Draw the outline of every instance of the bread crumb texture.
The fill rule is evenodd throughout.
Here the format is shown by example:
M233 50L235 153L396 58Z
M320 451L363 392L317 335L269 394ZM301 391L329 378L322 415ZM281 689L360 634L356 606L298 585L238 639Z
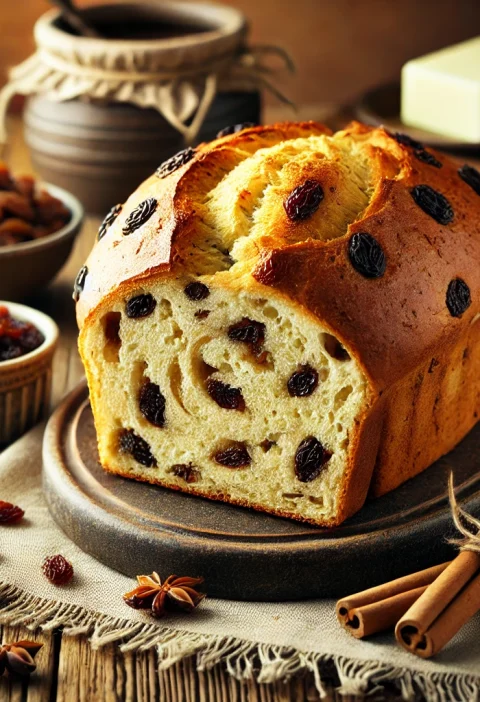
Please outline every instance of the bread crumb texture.
M365 437L366 422L384 399L350 337L321 315L314 304L301 304L299 292L308 282L289 271L278 289L254 275L267 253L286 249L301 253L306 244L322 254L330 243L347 239L360 221L366 221L384 206L386 187L413 171L407 148L382 131L358 127L332 135L327 128L312 123L246 130L204 146L194 156L180 157L167 177L152 176L109 221L87 264L88 275L78 308L81 325L80 349L87 373L102 465L108 470L129 477L326 526L337 524L361 506L367 493L377 454L382 421ZM339 282L351 275L359 295L386 271L385 254L376 237L362 235L339 268ZM110 256L116 279L98 284ZM328 291L342 316L341 297L337 306L331 284ZM461 289L461 313L468 293ZM344 310L345 330L351 317ZM311 260L308 285L313 286ZM320 266L313 277L324 275Z

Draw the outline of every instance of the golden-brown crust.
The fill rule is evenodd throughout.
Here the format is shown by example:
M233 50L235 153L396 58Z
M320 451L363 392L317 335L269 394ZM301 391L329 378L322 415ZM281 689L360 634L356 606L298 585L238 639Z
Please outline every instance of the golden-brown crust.
M132 288L134 282L154 274L169 273L174 261L182 258L190 243L189 235L199 220L195 215L196 197L199 191L207 193L211 182L218 180L223 172L222 168L231 168L238 158L237 149L250 153L282 141L315 134L331 134L330 130L323 125L312 122L292 123L288 122L271 126L253 127L233 135L197 147L195 157L166 178L159 178L154 174L141 185L128 199L106 235L97 241L86 263L89 272L81 295L76 306L77 319L80 329L86 319L106 297L123 285ZM137 205L150 197L157 199L157 206L154 213L140 230L126 237L122 233L126 218Z
M479 340L480 292L480 197L458 176L458 164L442 154L431 151L443 166L439 169L417 158L412 147L402 145L384 131L353 123L342 135L367 142L374 180L374 192L366 209L347 228L344 236L326 241L311 239L286 245L290 223L286 217L273 225L282 232L276 245L275 231L261 240L257 257L249 260L248 278L232 283L254 287L260 284L289 299L335 334L358 362L368 378L368 401L349 451L338 523L360 507L368 488L374 457L379 454L371 492L381 495L426 467L430 462L452 448L476 422L479 405L478 377L480 368L479 353L472 350ZM100 309L139 286L140 280L167 276L182 268L193 237L202 223L198 211L201 200L246 154L288 139L315 134L331 134L326 127L314 123L286 124L254 128L199 146L193 159L163 180L153 175L129 199L107 235L98 242L88 260L89 276L77 307L79 325L92 323ZM354 270L348 255L348 243L353 233L366 232L375 238L386 254L385 275L372 280ZM455 216L449 225L441 225L414 202L411 191L418 184L425 184L449 198ZM470 288L471 304L460 317L453 317L445 304L448 284L459 276ZM150 196L159 202L153 216L135 233L124 237L121 230L131 209ZM461 382L471 384L475 390L464 395L452 386L456 362L466 368ZM432 358L438 359L442 372L427 373ZM467 347L470 355L465 363L459 355ZM403 441L408 441L408 450L402 450ZM420 403L422 416L414 408Z
M480 409L480 323L480 319L464 330L457 340L454 349L438 347L432 355L425 358L424 363L399 382L394 385L384 394L385 406L380 449L370 491L373 496L381 496L420 472L454 447L478 421Z
M438 154L444 165L438 169L420 162L407 155L408 164L403 167L401 180L384 182L375 209L349 226L346 236L329 242L307 241L277 250L264 252L262 260L253 274L256 279L276 289L310 310L321 320L337 331L337 335L361 364L375 388L380 392L406 375L423 362L425 356L439 348L454 346L459 333L480 311L479 281L480 243L480 198L457 175L457 164ZM355 232L366 232L375 238L384 250L387 261L385 275L376 279L365 278L352 267L348 255L348 241ZM412 199L411 190L417 184L427 184L447 196L456 214L452 224L443 227L418 207ZM473 302L460 319L452 317L446 305L446 293L450 281L458 276L464 279L470 287Z

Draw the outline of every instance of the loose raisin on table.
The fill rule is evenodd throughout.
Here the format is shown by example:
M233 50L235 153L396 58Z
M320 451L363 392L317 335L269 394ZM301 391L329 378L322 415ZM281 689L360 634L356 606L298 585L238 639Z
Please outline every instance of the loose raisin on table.
M199 301L205 299L209 296L210 292L208 287L204 284L198 281L189 283L185 288L184 293L189 299L193 301Z
M423 211L434 219L439 223L443 225L449 224L454 218L454 212L450 203L444 195L436 191L428 185L421 184L416 186L412 189L411 194L415 202Z
M468 185L472 188L477 195L480 195L480 172L473 167L465 164L458 170L459 177Z
M87 266L84 265L79 271L77 275L74 283L73 294L73 298L76 303L79 300L81 292L83 291L88 273L89 272Z
M150 293L149 293L136 296L127 301L126 306L126 313L128 318L143 318L152 314L156 306L157 302Z
M365 277L370 278L378 278L384 275L386 268L386 258L383 249L374 237L367 233L360 232L352 235L348 244L348 254L351 262L356 271Z
M295 473L297 478L302 482L309 482L315 479L321 473L322 469L331 457L332 453L325 449L319 440L312 436L304 439L299 445L295 455Z
M177 170L182 166L189 162L195 156L195 150L191 147L187 147L187 148L178 152L173 156L161 164L157 169L155 174L158 178L163 178Z
M409 135L397 132L392 135L395 140L400 144L409 147L420 150L423 150L424 148L423 144L409 136Z
M113 206L104 219L98 231L97 240L100 241L105 235L110 227L116 219L122 209L122 204L118 204Z
M447 288L446 303L450 314L454 317L460 317L471 304L471 296L469 287L465 281L459 278L451 280Z
M42 568L44 574L51 583L57 585L63 585L69 582L72 578L74 573L72 564L59 554L57 555L45 558Z
M8 502L0 500L0 524L13 524L18 522L22 519L24 515L24 511L18 506Z
M128 216L125 221L122 231L124 235L129 235L140 227L150 218L157 208L157 200L152 197L141 202Z
M443 164L431 153L424 149L417 149L414 151L414 155L418 160L436 168L442 168Z
M217 133L216 138L220 138L234 134L244 130L245 129L257 126L254 122L244 122L239 124L230 125L224 128Z
M241 468L250 465L251 461L250 455L245 444L239 442L223 450L216 453L213 458L215 462L226 467L233 468Z
M157 466L157 462L154 456L152 455L149 444L132 430L125 429L121 431L119 439L119 448L120 452L129 454L139 463L147 467L153 467Z
M297 221L306 219L316 211L324 197L324 193L320 183L314 180L306 180L303 184L295 188L284 202L284 208L287 215L291 221Z
M301 367L291 375L287 383L287 388L291 397L303 397L310 396L316 388L318 384L318 373L314 368L307 364Z
M201 477L200 471L191 463L187 464L176 464L171 466L171 472L177 477L184 480L185 482L190 483L197 482Z
M265 338L265 326L263 323L244 317L239 322L232 325L228 328L228 337L233 341L248 344L251 348L255 356L259 356L262 350Z
M142 414L151 424L157 427L164 427L165 423L165 407L166 401L157 384L148 381L141 387L139 401L139 407Z
M229 385L218 380L211 378L207 380L206 388L211 398L222 408L232 410L245 411L245 402L240 388L236 388Z

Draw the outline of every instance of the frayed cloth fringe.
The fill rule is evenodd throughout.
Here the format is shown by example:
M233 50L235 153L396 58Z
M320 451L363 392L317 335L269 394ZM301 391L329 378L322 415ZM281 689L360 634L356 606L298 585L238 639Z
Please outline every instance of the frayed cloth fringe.
M326 697L325 681L337 677L338 692L344 695L373 695L382 691L386 685L390 688L394 687L404 701L413 700L422 697L430 702L480 702L480 676L465 674L437 673L424 673L373 661L365 661L336 655L308 653L292 648L252 642L235 638L195 633L163 627L157 623L138 623L93 612L74 605L42 599L11 585L0 583L0 624L22 625L31 630L40 629L45 631L61 628L66 636L88 636L94 650L117 641L122 652L142 651L156 646L159 672L167 669L183 659L195 656L197 671L207 671L222 663L229 674L239 681L255 680L265 684L286 680L298 674L312 673L320 698Z

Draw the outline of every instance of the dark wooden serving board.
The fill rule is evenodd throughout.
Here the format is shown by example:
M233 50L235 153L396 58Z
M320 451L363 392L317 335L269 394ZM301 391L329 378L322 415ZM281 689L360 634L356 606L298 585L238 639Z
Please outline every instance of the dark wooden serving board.
M280 600L343 595L446 560L454 553L446 538L454 535L446 494L448 473L453 468L458 498L473 514L480 514L480 424L473 430L456 449L418 476L382 498L369 501L360 512L336 529L324 530L249 510L121 478L104 472L99 466L94 425L86 386L82 384L66 398L50 419L44 437L44 485L47 502L55 521L76 544L102 562L130 576L157 570L162 575L204 575L209 595L223 598L254 600Z

